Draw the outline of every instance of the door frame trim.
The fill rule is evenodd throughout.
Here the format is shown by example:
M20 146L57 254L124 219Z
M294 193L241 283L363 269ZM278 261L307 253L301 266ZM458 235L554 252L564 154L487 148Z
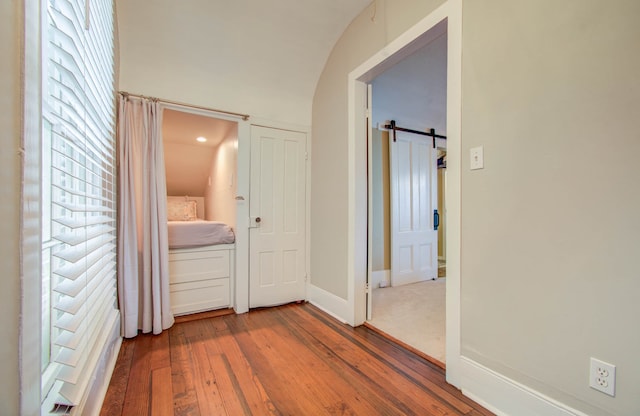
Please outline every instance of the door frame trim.
M160 108L192 114L210 118L225 120L237 123L237 144L238 142L236 171L237 183L236 196L241 196L242 200L236 199L236 222L234 230L235 240L234 272L230 284L230 295L231 305L236 313L244 313L249 311L249 288L249 233L248 229L249 223L248 196L249 184L250 128L251 122L235 115L217 112L211 109L201 108L171 102L161 103Z
M447 107L448 167L446 196L447 202L447 249L446 342L447 381L455 386L460 385L460 226L461 110L462 17L462 0L449 0L379 51L358 67L349 73L348 80L348 252L347 321L354 326L362 324L366 318L366 288L368 268L367 251L368 216L367 211L367 159L365 123L367 83L407 54L408 45L415 46L423 35L443 21L447 21L448 44L447 49Z

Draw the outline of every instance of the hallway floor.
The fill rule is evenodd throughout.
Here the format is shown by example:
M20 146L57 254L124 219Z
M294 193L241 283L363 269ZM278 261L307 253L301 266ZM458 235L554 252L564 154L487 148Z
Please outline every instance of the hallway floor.
M440 278L434 281L433 280L396 287L379 288L373 290L373 304L372 317L369 324L437 360L445 363L445 278Z
M209 314L195 314L157 335L143 334L123 341L101 412L104 416L127 415L181 416L194 415L399 415L464 415L489 416L494 414L463 395L457 388L447 383L444 370L428 360L402 347L364 326L353 328L333 318L310 304L302 303L253 310L240 316L233 313L215 317Z

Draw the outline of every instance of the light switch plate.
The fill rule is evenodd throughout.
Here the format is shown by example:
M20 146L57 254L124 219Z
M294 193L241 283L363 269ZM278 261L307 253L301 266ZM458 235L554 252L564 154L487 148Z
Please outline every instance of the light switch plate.
M479 146L470 149L470 170L483 169L484 167L483 150L483 146Z

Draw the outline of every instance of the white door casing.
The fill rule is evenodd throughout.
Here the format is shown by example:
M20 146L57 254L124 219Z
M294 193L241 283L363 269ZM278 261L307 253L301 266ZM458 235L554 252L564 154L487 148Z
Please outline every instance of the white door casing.
M373 164L372 151L373 129L372 112L373 86L370 82L367 86L366 116L367 122L367 190L368 188L367 197L367 207L368 230L373 230L373 206L372 191L373 187L372 182L373 174L372 170ZM368 238L367 241L367 281L366 288L367 293L366 308L366 319L371 321L373 306L373 281L372 277L373 273L372 264L373 247L372 238Z
M271 306L305 299L306 295L305 271L306 267L306 205L306 135L302 133L256 126L251 126L250 204L249 209L250 220L249 245L249 307Z
M391 230L391 286L397 286L437 278L437 250L438 234L434 226L434 212L437 208L437 153L430 138L415 134L397 131L395 135L397 141L393 142L394 134L390 134L390 166Z
M367 269L366 258L367 241L366 202L360 195L367 185L366 154L365 130L366 106L361 104L366 100L366 84L389 67L389 63L396 62L409 55L408 45L426 45L430 40L429 34L446 18L447 24L447 150L447 218L446 341L446 381L459 389L466 384L463 378L466 373L462 366L460 342L460 207L461 146L462 12L462 0L448 0L405 32L386 45L349 73L347 90L348 108L348 200L347 285L348 295L346 308L342 310L325 302L321 306L341 317L353 327L366 322L366 291L362 289L366 284Z

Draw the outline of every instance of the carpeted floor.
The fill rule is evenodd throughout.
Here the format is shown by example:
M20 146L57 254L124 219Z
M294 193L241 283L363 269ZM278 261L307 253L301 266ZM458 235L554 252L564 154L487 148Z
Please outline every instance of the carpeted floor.
M372 319L368 322L375 327L434 358L444 363L445 359L445 278L396 287L379 288L373 290L373 302Z

